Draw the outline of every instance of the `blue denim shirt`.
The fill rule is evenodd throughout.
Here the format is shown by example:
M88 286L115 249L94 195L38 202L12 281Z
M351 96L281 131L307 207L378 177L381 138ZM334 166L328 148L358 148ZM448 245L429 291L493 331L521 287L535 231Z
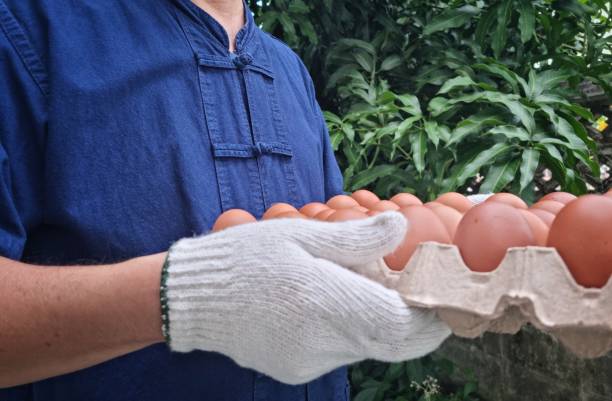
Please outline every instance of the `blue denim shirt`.
M0 0L0 256L42 264L86 264L107 263L166 250L173 242L183 237L206 233L223 210L242 207L259 217L272 203L283 201L299 206L310 201L322 201L342 191L342 182L308 72L295 54L280 41L260 31L247 11L247 24L238 34L235 54L229 54L227 34L215 20L187 0ZM0 391L0 400L91 401L147 400L276 401L339 401L347 398L346 369L340 369L304 386L286 386L255 372L240 367L222 355L200 352L173 354L163 343L88 369L28 385Z

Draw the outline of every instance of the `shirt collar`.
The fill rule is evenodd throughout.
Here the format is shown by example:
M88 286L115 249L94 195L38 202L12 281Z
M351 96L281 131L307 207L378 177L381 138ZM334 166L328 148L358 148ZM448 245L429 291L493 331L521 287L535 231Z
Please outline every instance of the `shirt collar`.
M216 42L220 46L227 52L229 48L229 38L225 29L209 14L195 4L190 0L174 0L181 8L188 12L192 18L196 19L199 24ZM253 36L257 28L252 14L246 2L243 0L244 10L245 24L237 34L236 39L236 53L240 53L247 47Z

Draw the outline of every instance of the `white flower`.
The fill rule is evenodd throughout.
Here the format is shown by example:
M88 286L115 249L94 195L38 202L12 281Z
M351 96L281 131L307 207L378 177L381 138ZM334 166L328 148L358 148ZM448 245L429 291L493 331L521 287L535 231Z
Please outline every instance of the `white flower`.
M601 165L600 170L600 179L603 180L610 178L610 167L604 164L605 165Z

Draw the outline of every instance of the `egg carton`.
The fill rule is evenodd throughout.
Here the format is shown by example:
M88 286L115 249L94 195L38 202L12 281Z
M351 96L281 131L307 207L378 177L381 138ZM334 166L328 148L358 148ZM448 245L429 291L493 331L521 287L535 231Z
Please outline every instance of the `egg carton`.
M456 246L433 243L424 243L419 246L403 272L391 272L381 260L375 269L370 269L370 275L378 275L378 281L389 287L396 288L409 305L435 310L440 318L445 321L456 335L468 338L475 338L487 331L514 334L527 322L556 338L578 357L591 358L602 356L612 350L612 279L602 289L590 289L577 285L556 249L539 247L511 248L497 269L490 273L472 272L464 263Z

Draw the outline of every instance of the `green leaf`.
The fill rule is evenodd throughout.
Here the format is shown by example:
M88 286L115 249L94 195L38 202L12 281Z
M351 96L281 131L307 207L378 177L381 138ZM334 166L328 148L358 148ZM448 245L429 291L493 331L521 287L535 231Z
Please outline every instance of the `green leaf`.
M471 20L472 16L476 15L480 10L474 7L465 6L457 9L450 9L435 17L426 25L423 31L424 36L430 35L436 32L442 31L453 28L457 28L464 25Z
M514 93L518 94L519 92L518 83L519 85L519 80L517 74L512 71L504 65L497 63L484 64L484 63L473 64L473 68L488 72L503 79L510 84L512 88Z
M520 164L520 160L516 159L515 160L511 160L504 163L496 164L490 167L480 188L480 193L486 194L487 193L496 193L502 191L509 183L513 181Z
M589 150L593 153L597 153L597 145L593 138L589 136L588 132L583 124L575 119L574 116L568 114L560 111L560 114L572 127L574 131L578 136L587 146Z
M437 122L433 121L425 121L424 126L425 131L429 139L434 145L437 149L440 139L440 129Z
M448 99L441 97L436 97L430 100L428 105L428 109L434 117L438 116L449 110L453 107L454 103L453 103Z
M351 188L356 189L364 188L373 182L382 177L395 173L398 169L398 167L393 165L383 164L384 165L379 165L372 168L364 170L354 176L351 181Z
M397 98L402 103L404 107L401 109L415 116L421 116L422 112L419 101L417 97L412 95L398 95Z
M401 376L404 371L404 364L402 363L390 363L385 374L385 381L387 381L392 382L396 380Z
M591 111L588 109L579 105L568 103L559 103L563 106L562 107L572 112L590 122L594 121L594 117Z
M331 145L333 150L336 151L338 150L339 146L342 142L343 141L343 137L342 135L338 133L335 133L331 135Z
M305 20L300 23L300 29L303 34L309 39L310 43L311 44L316 45L319 43L319 39L317 35L314 27L311 21L309 20Z
M471 116L461 121L452 132L450 138L447 142L447 146L449 146L462 141L466 137L472 134L480 132L481 129L487 126L494 125L499 125L504 124L502 120L498 119L496 115L487 113L480 113Z
M505 136L508 139L518 139L522 141L530 141L530 136L525 129L519 127L511 126L500 126L490 129L486 134L497 134Z
M498 11L498 16L496 29L493 35L492 42L492 47L495 56L498 60L506 44L507 40L507 26L509 22L512 12L512 8L513 0L504 0Z
M543 156L546 167L551 170L555 179L562 184L564 184L566 179L566 171L565 162L560 152L554 145L550 144L538 144L534 147L541 151L541 156Z
M371 44L365 41L357 39L343 38L345 39L340 39L337 43L338 45L342 45L346 46L350 48L359 48L365 51L373 56L377 54L375 47Z
M498 143L481 152L469 162L464 165L461 169L457 171L456 175L453 179L455 185L459 186L464 184L466 180L475 176L479 172L481 168L492 163L492 162L506 153L513 147L511 145L503 143Z
M518 11L520 15L519 20L519 28L521 32L521 39L522 43L526 43L531 40L535 32L535 10L533 4L530 0L519 0Z
M536 95L536 89L537 81L536 74L534 69L530 68L529 70L528 85L528 90L525 96L532 100Z
M289 6L288 11L292 13L301 14L307 14L310 10L310 8L302 1L304 0L292 0Z
M529 97L534 98L546 91L551 91L557 89L560 84L567 81L572 74L570 72L563 70L548 70L538 73L533 86L533 90ZM531 84L531 78L530 81Z
M463 397L466 398L468 397L477 390L478 385L474 382L470 381L464 385L463 392Z
M564 189L573 194L578 196L586 193L587 191L586 185L583 179L579 177L573 169L567 168L566 171L566 183L567 187Z
M360 143L361 145L365 145L370 144L371 140L376 136L377 136L377 132L375 131L368 131L363 137L362 141Z
M357 62L365 71L369 73L372 72L373 68L373 62L372 58L365 55L364 53L360 52L356 52L352 55Z
M354 77L356 74L361 75L358 70L358 64L346 64L337 69L329 78L326 87L327 91L328 90L335 87L339 81L348 77Z
M412 381L414 381L418 383L422 383L425 378L425 374L422 361L420 359L411 360L406 362L407 374L408 378Z
M397 128L395 134L394 141L397 141L401 139L406 133L414 124L417 121L421 119L421 117L419 116L413 116L401 122Z
M325 120L329 123L327 124L331 123L339 125L342 125L343 122L342 121L337 115L333 113L328 111L324 111L323 113Z
M512 112L521 122L525 127L529 133L533 132L535 129L535 121L533 116L529 109L509 95L497 92L485 92L485 96L489 101L502 104Z
M367 388L361 391L357 394L353 400L354 401L375 401L378 390L378 387L370 387L372 388Z
M523 192L528 185L533 182L534 176L539 163L540 152L534 149L524 149L522 156L522 160L520 170L520 191L518 192Z
M296 33L294 24L291 18L285 13L281 13L278 15L278 19L281 24L286 35L290 37L295 37Z
M355 138L355 132L352 126L347 124L342 124L341 128L344 133L349 141L353 142Z
M475 38L477 43L481 46L484 52L486 47L485 40L497 18L499 5L495 5L488 10L485 15L481 17L476 29L475 34Z
M400 65L402 64L402 60L400 56L396 55L392 55L388 57L382 62L380 69L380 71L389 71L396 68Z
M563 165L565 162L561 154L557 148L554 145L550 144L545 144L544 147L548 154L552 157L558 161Z
M425 155L427 151L427 147L426 136L425 132L421 131L411 136L410 139L412 155L415 167L418 173L422 173L425 168Z
M551 137L547 137L547 138L538 139L538 143L543 145L548 144L559 145L565 148L575 150L584 150L584 147L579 145L579 146L572 145L572 144L568 142L558 138Z
M548 106L541 106L541 110L546 114L553 125L557 133L568 141L566 145L573 149L582 150L586 150L589 148L587 146L576 133L574 129L570 123L566 120L558 116L553 109Z
M583 163L589 168L593 177L599 180L601 172L599 163L595 159L590 157L586 151L573 150L573 155Z
M454 89L460 88L460 89L477 84L468 76L459 76L445 82L441 89L436 93L439 95L447 93Z

